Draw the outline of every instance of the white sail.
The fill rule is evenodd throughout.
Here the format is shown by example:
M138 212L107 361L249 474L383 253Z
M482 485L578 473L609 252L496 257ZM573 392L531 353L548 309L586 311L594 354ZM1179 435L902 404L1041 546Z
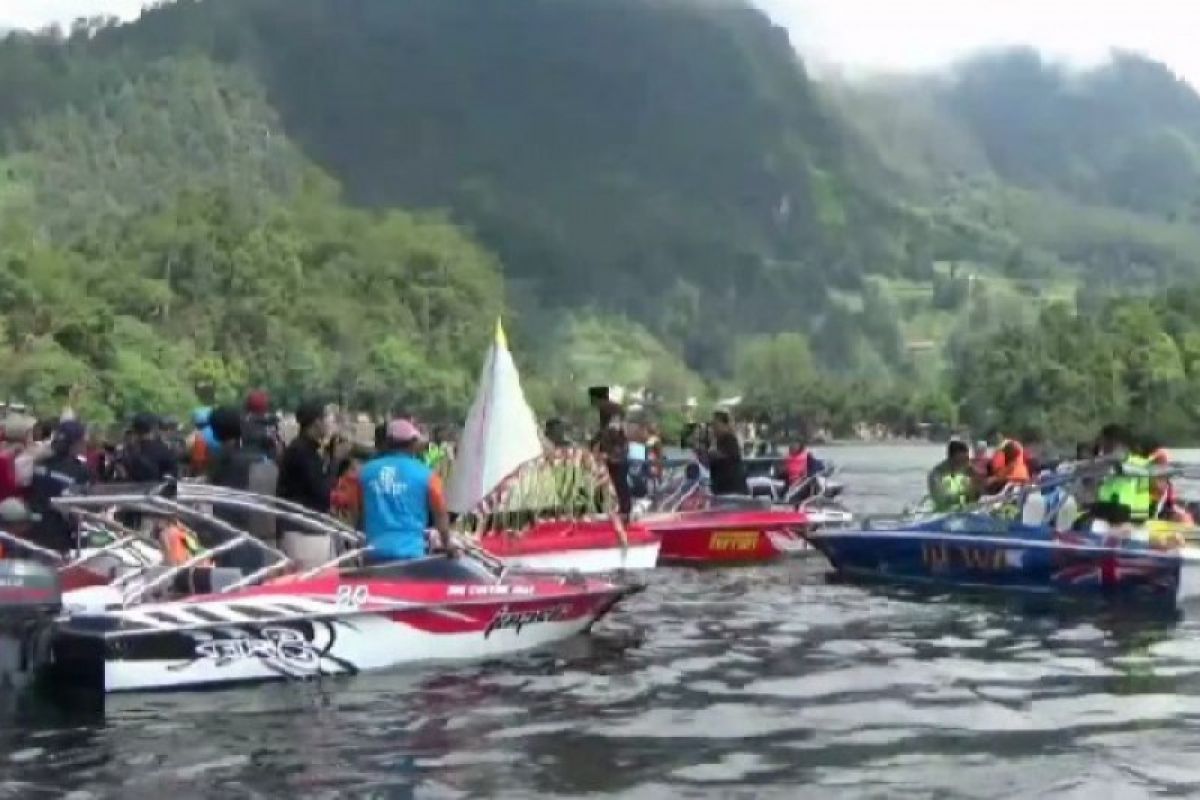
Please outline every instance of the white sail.
M485 359L476 396L468 413L449 480L447 500L449 509L457 513L468 513L507 477L523 464L543 454L536 417L525 399L517 369L510 353L502 326L498 319L495 339Z

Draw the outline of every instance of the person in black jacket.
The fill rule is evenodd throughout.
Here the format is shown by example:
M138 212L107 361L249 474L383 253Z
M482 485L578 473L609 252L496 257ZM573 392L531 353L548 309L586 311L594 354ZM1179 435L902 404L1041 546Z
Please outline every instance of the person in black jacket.
M131 429L132 434L122 456L122 465L126 480L136 483L157 483L178 475L178 461L174 454L161 437L159 420L155 415L148 413L139 413L133 419Z
M324 407L318 403L306 402L297 409L296 416L299 432L295 439L288 445L282 456L276 494L282 499L297 503L319 513L329 513L333 478L323 445L327 435Z
M74 524L54 507L52 501L69 491L87 485L92 480L84 457L86 445L86 429L79 421L67 420L59 425L51 441L51 455L34 467L29 492L29 509L40 518L29 538L36 544L65 553L74 547Z
M710 426L712 434L712 443L706 454L710 477L710 487L712 495L744 495L749 493L743 461L741 445L734 431L731 414L724 410L718 410L713 413Z

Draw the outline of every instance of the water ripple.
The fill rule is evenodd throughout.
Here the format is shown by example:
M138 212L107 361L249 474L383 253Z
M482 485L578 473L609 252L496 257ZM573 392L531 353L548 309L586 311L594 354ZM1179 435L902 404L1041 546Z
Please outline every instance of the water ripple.
M466 798L487 797L572 798L605 793L616 798L971 798L1199 796L1200 741L1189 734L1200 720L1200 638L1196 623L1023 609L1006 605L829 583L818 559L767 568L719 571L663 570L592 637L509 662L219 693L118 699L104 720L13 701L0 714L0 798L325 797ZM894 509L906 499L937 450L889 448L838 453L855 500L870 510Z

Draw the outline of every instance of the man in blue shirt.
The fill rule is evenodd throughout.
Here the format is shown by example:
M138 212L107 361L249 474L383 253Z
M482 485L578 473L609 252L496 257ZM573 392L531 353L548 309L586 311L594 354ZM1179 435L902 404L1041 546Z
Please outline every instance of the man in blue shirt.
M420 432L409 420L397 419L388 424L382 450L379 455L363 466L359 477L365 534L371 549L368 555L371 561L387 561L420 558L427 554L426 530L431 516L444 548L452 555L457 554L450 537L449 519L441 480L419 457Z

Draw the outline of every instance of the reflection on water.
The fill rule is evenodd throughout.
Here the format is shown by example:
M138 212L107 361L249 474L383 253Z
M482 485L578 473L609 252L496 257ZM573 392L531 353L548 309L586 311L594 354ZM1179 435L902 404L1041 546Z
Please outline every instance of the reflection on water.
M182 797L576 797L603 791L617 797L1032 797L1197 796L1200 792L1193 728L1200 713L1200 644L1195 623L1089 609L1019 607L1002 600L965 599L827 582L822 562L814 558L766 568L719 571L663 570L593 637L571 642L556 651L500 663L214 693L135 697L112 701L104 718L8 697L0 743L0 797L147 798ZM843 448L834 452L857 508L889 512L920 494L922 472L939 455L936 448Z

